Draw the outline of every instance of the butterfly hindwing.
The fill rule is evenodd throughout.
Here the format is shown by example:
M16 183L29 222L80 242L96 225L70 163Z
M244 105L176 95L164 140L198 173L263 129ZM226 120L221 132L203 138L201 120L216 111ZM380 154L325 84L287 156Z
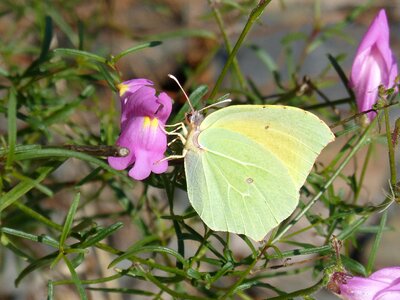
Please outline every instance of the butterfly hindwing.
M206 133L208 144L212 144L212 149L207 147L202 153L189 151L185 160L189 199L201 218L211 229L219 231L227 231L246 235L256 240L261 240L269 230L278 225L282 220L290 215L297 205L298 191L292 182L284 183L290 175L279 160L270 161L264 160L265 150L251 140L238 140L234 133L216 128L208 130ZM280 198L284 198L285 202L275 201ZM251 151L242 152L249 147ZM275 185L281 181L282 185ZM218 152L221 148L224 152Z

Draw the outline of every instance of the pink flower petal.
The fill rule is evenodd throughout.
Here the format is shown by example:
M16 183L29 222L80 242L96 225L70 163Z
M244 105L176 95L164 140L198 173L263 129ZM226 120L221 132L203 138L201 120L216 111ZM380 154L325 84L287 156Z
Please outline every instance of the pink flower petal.
M143 86L153 86L154 84L153 82L147 79L141 79L134 79L123 82L120 84L118 86L120 94L121 100L124 99L124 96L128 96Z
M153 117L158 112L163 109L162 104L159 103L159 100L155 94L156 92L153 87L143 86L127 97L125 103L121 109L121 127L124 128L126 120L130 119L133 117L143 116L141 117L148 116ZM170 111L167 117L168 118Z
M374 300L395 300L400 299L400 278L396 280L390 285L390 286L379 292L375 295Z
M379 281L391 284L395 281L399 279L400 279L400 267L395 266L393 267L387 267L379 270L373 273L369 276L369 278L375 280L379 280Z
M364 278L355 276L350 279L348 279L346 284L340 284L340 296L345 299L352 300L370 300L374 299L375 294L386 287L387 287L387 284L379 281L373 280L368 278Z
M172 99L165 93L163 92L158 95L158 103L163 106L158 110L155 115L161 122L165 124L168 118L171 113L172 109Z
M367 49L371 47L378 42L383 44L382 46L390 49L389 47L385 47L389 45L389 29L388 22L385 10L381 9L378 13L375 18L370 25L361 42L357 50L356 56L363 52Z
M129 172L129 176L137 180L142 180L146 178L150 175L151 171L152 163L150 162L149 153L144 151L137 151L137 160L133 167Z
M387 88L392 87L398 72L396 60L391 50L389 43L389 27L385 11L382 9L377 15L366 32L358 48L354 59L350 76L350 85L354 90L359 111L363 111L370 110L377 100L378 96L378 87L382 84ZM367 114L370 120L374 118L377 113L371 112Z

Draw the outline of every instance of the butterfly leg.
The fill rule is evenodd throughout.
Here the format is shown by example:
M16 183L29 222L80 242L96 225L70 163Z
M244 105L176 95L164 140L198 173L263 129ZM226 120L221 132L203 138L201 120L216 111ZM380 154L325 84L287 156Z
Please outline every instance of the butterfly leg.
M175 124L169 125L165 125L165 127L170 128L174 128L175 126L175 129L168 133L174 133L178 131L182 130L183 135L185 135L186 136L188 132L187 131L185 124L182 122L180 122Z
M175 142L179 140L181 140L181 138L177 137L175 138L166 145L169 146Z
M182 122L178 122L180 123L170 124L166 124L165 127L170 128L175 128L173 127L180 128L184 126L184 123Z
M184 149L181 155L171 155L160 160L155 163L159 163L164 161L168 161L176 159L181 159L185 157L187 152L187 151L188 150Z
M160 128L166 135L171 136L176 136L176 138L168 144L168 146L177 140L180 140L184 145L186 142L186 140L183 134L185 134L185 131L187 134L187 131L183 123L177 123L179 124L175 124L168 127L171 127L176 125L180 125L172 131L170 132L166 131L163 127L160 126ZM177 131L182 130L183 132L184 133L182 134ZM167 124L166 126L168 126Z
M176 136L176 138L168 144L168 146L174 142L178 140L180 140L184 145L186 142L186 140L182 134L178 133L174 133L176 132L172 133L168 133L167 135L172 136Z

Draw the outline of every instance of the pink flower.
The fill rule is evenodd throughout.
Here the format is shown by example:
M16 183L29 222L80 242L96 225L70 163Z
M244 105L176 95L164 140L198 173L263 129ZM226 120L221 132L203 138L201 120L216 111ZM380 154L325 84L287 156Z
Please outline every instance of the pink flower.
M146 79L134 79L122 83L118 86L121 100L121 133L116 143L117 145L128 148L130 151L129 155L125 157L109 157L108 161L111 167L118 170L122 170L133 164L133 168L129 171L129 175L137 180L142 180L148 177L151 172L159 174L165 172L168 166L168 161L159 162L164 156L167 146L167 138L164 129L165 124L171 112L172 106L172 99L165 93L161 93L157 95L152 82Z
M360 112L372 109L372 106L376 103L378 95L378 88L381 84L390 89L394 84L395 79L398 73L396 59L392 53L389 43L389 28L385 10L381 9L365 34L359 46L352 66L350 78L350 85L354 90L358 108ZM377 115L374 111L367 114L370 121Z
M400 267L387 267L373 273L368 278L358 277L355 276L347 279L339 283L340 296L344 299L351 300L391 300L400 299Z

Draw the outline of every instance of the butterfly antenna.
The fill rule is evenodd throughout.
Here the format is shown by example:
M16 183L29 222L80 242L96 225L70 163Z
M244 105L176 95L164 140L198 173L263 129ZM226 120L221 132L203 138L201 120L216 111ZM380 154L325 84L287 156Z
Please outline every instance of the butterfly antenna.
M229 99L225 99L225 100L220 101L216 103L209 105L199 110L199 112L200 112L206 109L216 106L218 106L224 103L229 103L233 100Z
M170 74L168 74L168 78L169 77L175 81L178 85L183 93L189 105L192 112L194 112L195 111L193 106L192 105L192 104L188 96L181 85L178 80L174 75Z

